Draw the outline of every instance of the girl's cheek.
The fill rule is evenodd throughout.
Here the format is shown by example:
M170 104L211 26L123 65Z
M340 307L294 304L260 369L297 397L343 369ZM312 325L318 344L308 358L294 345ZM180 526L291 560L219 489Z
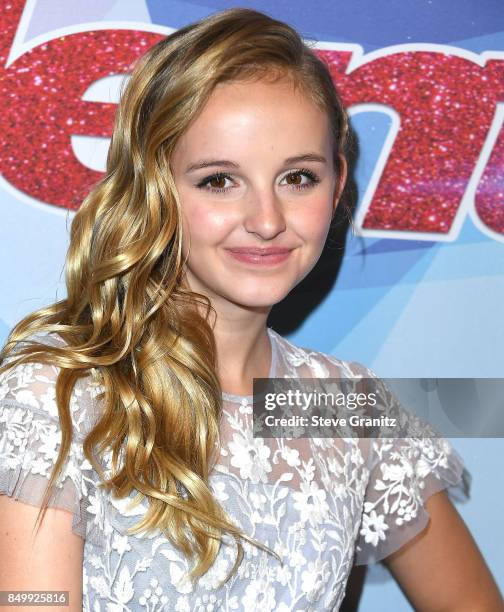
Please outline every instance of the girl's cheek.
M296 226L301 234L310 235L315 237L325 235L332 218L332 208L330 202L321 199L311 203L305 207L303 211L298 210L296 215L291 218L292 223Z

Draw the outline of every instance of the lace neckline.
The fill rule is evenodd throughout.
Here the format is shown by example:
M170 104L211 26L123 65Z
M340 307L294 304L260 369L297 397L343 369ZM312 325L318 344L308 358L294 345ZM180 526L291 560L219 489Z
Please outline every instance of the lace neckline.
M271 351L271 364L267 378L271 378L275 377L276 370L277 366L277 343L276 332L268 326L267 330L270 341ZM222 392L222 400L239 403L252 403L253 395L239 395Z

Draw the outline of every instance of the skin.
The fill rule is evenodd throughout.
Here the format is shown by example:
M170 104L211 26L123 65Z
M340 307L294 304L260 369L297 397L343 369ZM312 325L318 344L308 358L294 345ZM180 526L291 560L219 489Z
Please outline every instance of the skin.
M34 538L31 532L40 508L17 501L5 495L0 495L0 571L0 591L16 591L21 590L38 591L69 591L69 607L37 606L36 610L66 610L70 612L78 612L82 610L82 575L84 540L72 532L72 514L62 509L48 508L38 533ZM25 611L30 608L20 606L0 607L0 609Z
M320 256L345 179L345 171L337 177L332 164L332 144L326 116L286 83L260 83L254 85L239 83L219 85L198 118L178 144L171 162L185 217L187 281L192 289L209 296L217 313L214 329L219 359L219 375L223 389L229 393L252 394L252 377L268 376L271 351L266 330L267 316L272 306L286 296L312 269ZM444 611L500 612L504 605L490 573L469 531L443 491L429 497L426 505L431 521L419 535L387 559L386 563L414 609L431 612ZM0 563L0 590L35 589L70 590L70 610L81 610L82 586L83 540L71 532L72 514L63 510L49 508L35 543L31 540L31 531L38 509L0 494L0 559L9 559L9 563ZM294 249L287 261L273 268L258 268L238 263L225 252L225 247L244 246L288 246ZM231 180L210 182L213 187L233 187L228 193L214 193L198 189L195 185L217 170L230 173ZM187 167L201 159L232 160L238 167L214 166L187 174ZM327 162L306 161L286 164L285 158L309 152L324 156ZM294 173L302 168L310 169L321 180L315 186L297 191L295 185L309 183L309 178Z
M504 602L492 575L468 528L444 490L429 497L425 505L430 517L427 527L403 547L385 559L384 563L388 568L414 609L429 612L500 612L504 610Z
M273 84L261 81L253 84L242 82L219 84L195 122L188 128L173 152L171 166L184 214L184 255L188 257L186 269L187 281L191 289L209 296L218 314L214 326L218 357L218 373L225 392L247 395L252 393L252 378L268 375L271 358L271 350L266 329L267 316L273 305L283 299L313 268L321 254L346 176L346 164L340 176L336 176L332 161L333 145L326 114L285 81ZM260 247L288 247L294 249L287 261L274 267L259 267L235 261L224 249L237 246ZM227 160L237 165L232 167L221 164L189 171L189 166L202 160ZM294 163L284 163L287 158L312 152L325 158L326 162L305 160ZM216 172L227 173L230 178L206 181L205 190L197 186ZM318 177L319 183L312 184L311 179L298 172L306 168ZM211 188L230 188L224 193L214 192Z

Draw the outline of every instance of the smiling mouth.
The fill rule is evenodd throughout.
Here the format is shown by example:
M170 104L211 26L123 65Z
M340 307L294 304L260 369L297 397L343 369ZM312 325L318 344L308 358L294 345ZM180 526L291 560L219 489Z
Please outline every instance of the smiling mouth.
M234 259L246 263L258 265L270 265L280 263L288 259L293 249L276 247L264 248L256 248L239 247L235 248L226 249Z

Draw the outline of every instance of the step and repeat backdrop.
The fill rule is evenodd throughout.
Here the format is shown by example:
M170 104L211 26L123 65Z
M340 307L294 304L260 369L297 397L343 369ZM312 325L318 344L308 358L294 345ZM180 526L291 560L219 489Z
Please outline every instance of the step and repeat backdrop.
M156 0L12 0L2 2L0 30L1 79L0 146L0 341L22 316L65 295L63 270L70 222L86 192L103 172L118 94L131 63L161 37L190 22L234 5L258 9L293 25L329 63L335 83L349 109L360 152L353 172L358 192L353 227L348 229L344 255L334 283L312 311L287 335L294 343L366 364L381 376L420 378L504 378L504 9L501 0L361 0L345 1L260 0L237 3L216 0L186 1ZM499 583L504 590L501 519L504 514L503 440L463 431L452 441L473 476L471 501L458 506ZM406 601L384 567L370 567L359 610L369 611L410 609ZM471 409L478 412L477 393Z

